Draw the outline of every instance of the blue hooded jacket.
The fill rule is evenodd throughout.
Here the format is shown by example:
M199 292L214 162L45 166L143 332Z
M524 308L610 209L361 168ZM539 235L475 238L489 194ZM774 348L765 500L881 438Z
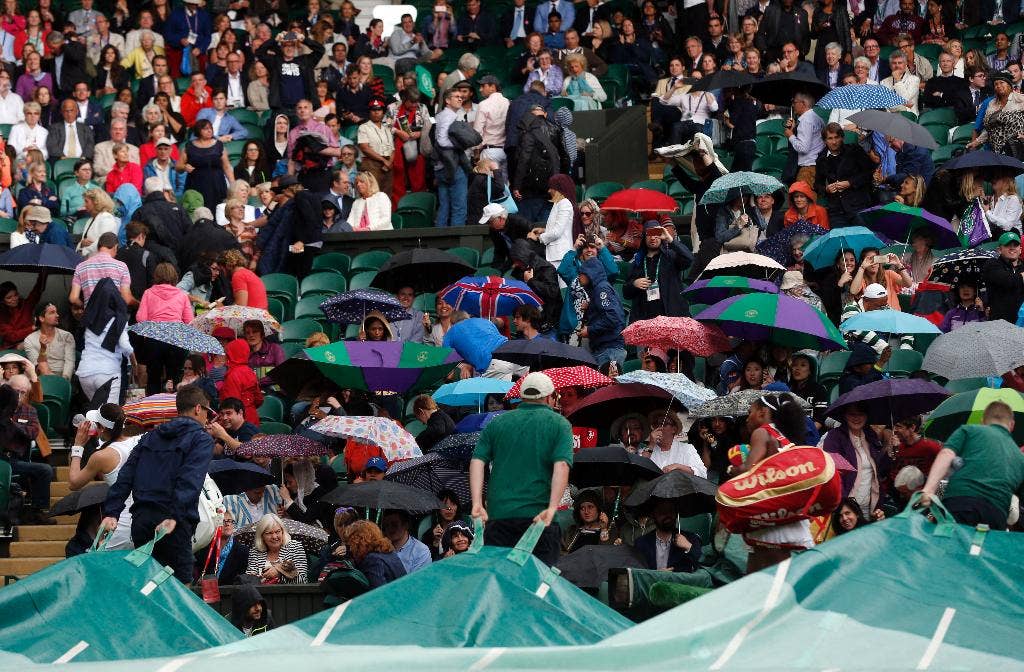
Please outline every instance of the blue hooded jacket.
M582 262L578 251L574 249L566 252L557 270L559 275L567 286L571 286L573 282L578 276ZM559 333L563 335L571 334L576 328L578 323L572 300L567 299L563 305L559 321ZM609 281L613 281L618 276L618 265L606 247L602 246L599 250L597 257L604 265Z
M142 206L142 200L136 187L132 184L128 183L124 183L117 188L113 195L115 201L116 209L115 213L120 219L120 225L118 233L119 243L123 246L127 245L126 232L126 226L131 221L133 214Z
M625 314L619 297L608 279L604 264L595 257L582 263L579 272L590 280L585 289L590 297L583 321L587 326L590 349L595 352L611 347L625 348L625 344L621 333L626 325Z
M139 507L153 508L179 523L188 523L193 529L198 522L198 502L214 449L213 440L198 421L185 417L179 417L161 425L144 436L132 452L119 473L117 481L109 490L103 509L105 515L118 518L130 493L134 497L133 512Z

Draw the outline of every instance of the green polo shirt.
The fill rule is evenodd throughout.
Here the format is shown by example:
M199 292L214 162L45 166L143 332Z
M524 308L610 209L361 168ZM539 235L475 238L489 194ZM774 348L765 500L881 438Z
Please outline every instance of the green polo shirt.
M975 497L985 499L1002 511L1009 511L1011 495L1021 490L1024 480L1024 455L1009 432L1000 425L965 425L958 428L944 444L964 460L963 466L951 475L944 496L948 498L957 497Z
M485 426L472 456L492 466L487 491L487 509L489 519L532 518L548 507L553 467L556 462L565 462L571 466L573 457L573 437L571 425L566 419L544 404L524 402L517 409L497 417Z

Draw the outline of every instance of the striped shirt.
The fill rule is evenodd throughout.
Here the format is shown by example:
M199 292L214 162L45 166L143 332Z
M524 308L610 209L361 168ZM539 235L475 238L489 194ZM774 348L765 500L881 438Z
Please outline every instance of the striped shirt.
M72 286L80 286L82 294L83 303L87 302L95 286L104 278L110 278L119 290L123 286L130 287L131 281L129 270L126 264L111 257L107 252L98 251L88 259L78 264L75 269L72 280Z
M849 341L861 341L870 347L880 356L889 344L889 334L880 334L870 330L852 330L843 332L844 337ZM844 306L841 314L840 323L852 318L861 313L865 312L860 301L851 301ZM899 349L913 349L915 336L908 334L899 335ZM891 310L891 308L884 308L881 310ZM893 333L893 337L898 336Z

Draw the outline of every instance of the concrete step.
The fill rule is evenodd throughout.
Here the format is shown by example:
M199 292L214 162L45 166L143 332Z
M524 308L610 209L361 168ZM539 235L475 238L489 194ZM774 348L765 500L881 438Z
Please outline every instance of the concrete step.
M11 543L10 548L10 554L11 558L56 558L60 559L64 558L66 541L54 540L46 540L44 541L19 541Z
M61 541L63 544L75 534L76 526L72 524L67 524L63 525L47 525L19 526L17 529L17 538L19 542L44 541Z
M50 558L0 558L0 576L5 575L26 576L52 565L64 558L52 557Z

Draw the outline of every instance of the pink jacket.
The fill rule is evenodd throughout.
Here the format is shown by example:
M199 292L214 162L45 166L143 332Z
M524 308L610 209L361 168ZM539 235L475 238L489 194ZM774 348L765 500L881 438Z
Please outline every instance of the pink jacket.
M189 324L195 318L188 294L175 286L167 284L159 284L151 287L143 293L136 316L137 321L178 322Z

